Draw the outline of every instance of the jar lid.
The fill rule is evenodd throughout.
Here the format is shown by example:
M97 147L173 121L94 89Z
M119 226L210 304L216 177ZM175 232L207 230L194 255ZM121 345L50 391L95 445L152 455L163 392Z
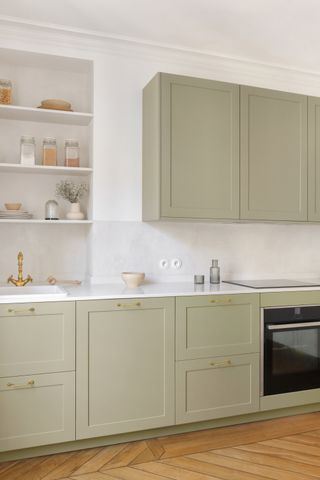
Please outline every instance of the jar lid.
M12 87L12 82L10 80L6 79L0 79L0 86L3 87L10 87L8 88Z
M21 136L20 142L23 143L35 144L35 137L31 136Z
M79 141L75 139L66 139L65 142L65 147L79 147Z
M56 138L52 137L45 137L43 140L43 144L46 145L52 145L56 146Z

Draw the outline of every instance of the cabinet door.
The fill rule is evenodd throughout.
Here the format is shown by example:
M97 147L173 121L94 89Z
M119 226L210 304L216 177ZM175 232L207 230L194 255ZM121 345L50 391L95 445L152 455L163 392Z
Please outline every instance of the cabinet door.
M320 98L310 97L308 99L308 221L320 221Z
M187 423L244 414L259 410L259 354L246 355L223 357L216 357L198 360L181 361L177 362L176 371L176 423Z
M241 169L241 218L246 219L302 221L307 220L307 97L301 95L249 87L241 87L241 117L240 121L241 149L240 157Z
M10 377L0 379L0 451L5 451L75 440L75 384L74 371L64 373L51 373L53 374Z
M259 352L259 294L242 295L220 295L200 297L181 297L176 299L176 356L177 360L203 358L219 355L230 355L255 352Z
M161 217L199 218L239 218L239 87L235 85L207 80L173 75L161 74Z
M75 366L75 302L44 302L43 303L7 304L0 305L0 377L74 370Z
M174 424L174 298L160 298L158 299L134 299L114 301L90 301L77 303L77 439L146 429Z

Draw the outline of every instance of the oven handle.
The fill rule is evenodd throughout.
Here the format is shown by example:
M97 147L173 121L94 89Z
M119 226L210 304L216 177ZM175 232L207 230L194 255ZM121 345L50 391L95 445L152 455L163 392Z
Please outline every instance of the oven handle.
M314 322L294 323L287 324L267 325L267 329L271 331L276 330L282 330L295 328L296 329L302 329L306 327L315 327L320 326L320 321L316 321Z

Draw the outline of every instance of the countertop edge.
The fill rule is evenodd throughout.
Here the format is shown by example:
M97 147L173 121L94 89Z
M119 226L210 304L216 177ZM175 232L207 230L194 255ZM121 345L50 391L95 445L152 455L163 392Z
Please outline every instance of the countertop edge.
M279 288L257 289L221 283L217 285L206 284L202 286L196 286L192 283L160 283L158 284L147 284L135 289L124 288L122 284L114 284L84 285L73 287L64 286L64 289L68 292L68 296L61 298L41 298L41 296L33 296L29 298L19 298L19 295L14 296L10 299L0 299L0 304L25 303L60 302L103 300L130 299L137 298L185 297L186 296L203 296L226 295L249 294L276 293L297 292L318 291L320 295L320 287L301 287Z

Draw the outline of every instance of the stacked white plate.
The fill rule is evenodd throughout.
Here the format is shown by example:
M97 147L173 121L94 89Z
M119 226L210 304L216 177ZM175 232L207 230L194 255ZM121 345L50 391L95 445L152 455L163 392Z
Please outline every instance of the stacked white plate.
M20 210L0 210L0 219L30 219L34 216L33 215L26 211L22 210L18 209Z

